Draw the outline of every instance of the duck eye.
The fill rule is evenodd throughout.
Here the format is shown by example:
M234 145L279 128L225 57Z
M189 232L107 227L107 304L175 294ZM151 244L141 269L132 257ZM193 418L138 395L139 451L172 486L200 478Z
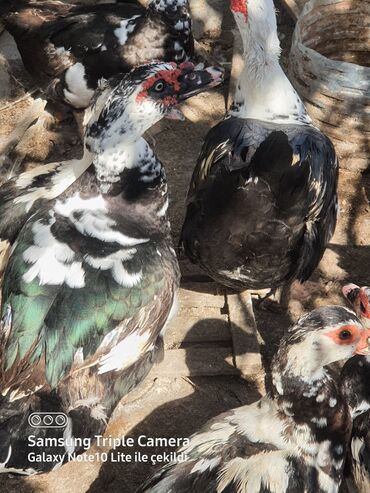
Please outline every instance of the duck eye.
M347 330L342 330L339 334L339 338L342 340L349 340L352 336L352 335L351 331Z
M188 78L190 80L195 80L197 76L194 72L190 74L189 73Z
M153 88L156 92L161 92L163 91L165 86L163 80L162 82L161 80L156 82Z

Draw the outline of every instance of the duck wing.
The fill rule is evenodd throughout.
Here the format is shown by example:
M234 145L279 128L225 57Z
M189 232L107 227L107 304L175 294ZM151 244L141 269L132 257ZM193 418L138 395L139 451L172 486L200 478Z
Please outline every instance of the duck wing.
M180 241L189 257L197 262L202 223L211 217L217 222L217 218L230 213L228 204L234 204L236 195L244 192L251 202L252 194L257 194L246 220L244 237L238 225L233 221L227 221L229 232L223 235L230 238L237 234L237 243L251 243L247 249L253 251L254 245L262 245L270 226L274 229L278 223L292 231L297 231L291 256L288 277L304 281L309 277L317 265L334 230L336 221L337 201L336 193L338 170L338 163L333 146L326 137L313 127L300 125L278 125L260 121L235 118L228 118L214 127L207 135L194 171L188 193L187 211ZM272 208L274 215L271 225L267 225ZM254 228L255 223L261 226L260 234ZM275 230L274 242L279 239ZM280 236L284 241L284 231ZM248 225L254 229L249 232Z
M369 427L370 413L366 412L354 419L351 440L349 449L347 467L345 473L347 477L347 484L350 492L357 492L364 493L369 490L370 486L370 434Z
M2 386L11 391L25 392L24 387L28 386L28 393L43 385L55 388L71 369L91 367L100 375L112 372L120 372L132 366L146 353L154 350L157 340L170 312L177 283L177 264L166 243L153 245L148 241L124 247L117 241L106 242L78 232L70 220L45 209L32 216L22 229L8 263L2 292L3 326L2 363ZM90 216L91 226L108 234L106 230L109 219L98 209ZM77 212L75 220L79 221L80 216Z
M146 10L143 6L138 3L131 2L127 4L104 4L92 6L76 6L66 15L44 24L38 31L38 35L44 39L48 39L56 47L62 47L66 50L70 51L77 59L82 58L88 54L96 53L102 50L109 51L110 47L117 47L118 38L114 35L114 31L120 27L120 23L125 21L129 24L132 21L133 28L145 14Z
M42 204L47 202L53 199L59 195L75 181L91 164L91 156L86 152L82 159L73 159L68 161L49 163L36 167L23 173L3 183L0 188L0 254L5 253L9 246L13 244L25 223L35 211L36 208L42 207ZM7 257L3 255L0 261L0 272L4 269L4 265Z
M259 402L226 412L211 420L197 433L191 436L188 444L177 450L179 461L164 466L142 486L135 493L160 493L166 491L181 493L200 491L211 493L236 493L240 491L254 491L260 493L266 493L272 491L285 491L289 493L305 491L302 472L302 464L290 450L280 450L280 448L289 445L283 441L283 421L277 415L274 403L266 397Z
M293 151L293 156L296 152L299 157L299 166L307 166L308 174L308 191L306 199L306 207L305 230L297 252L298 261L293 275L302 282L308 279L316 268L335 230L338 208L337 188L339 165L333 145L327 137L315 129L303 133L295 128L289 141Z
M119 70L118 40L113 32L120 27L120 21L126 22L127 33L132 32L141 21L146 12L145 8L138 3L132 2L125 4L106 4L91 6L66 6L57 2L23 2L17 7L18 2L14 2L3 15L5 28L14 36L24 64L27 70L37 78L41 78L40 71L50 78L56 77L77 62L88 65L92 65L91 56L96 65L103 65L99 73L107 77Z

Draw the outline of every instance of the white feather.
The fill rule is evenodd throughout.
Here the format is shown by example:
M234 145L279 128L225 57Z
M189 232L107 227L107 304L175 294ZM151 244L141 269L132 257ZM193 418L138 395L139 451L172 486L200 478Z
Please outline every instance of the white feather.
M245 64L237 85L234 101L239 108L235 111L231 109L230 114L245 118L252 118L281 123L308 123L312 122L307 114L303 104L295 90L279 65L280 45L278 37L274 4L272 0L261 0L248 3L248 22L245 21L244 13L233 13L243 40Z
M55 206L55 211L59 214L65 217L69 217L78 231L84 235L92 237L102 241L112 243L116 242L127 247L144 243L150 240L146 238L135 238L126 235L112 228L116 225L115 221L108 217L107 212L107 207L104 198L100 195L96 197L87 199L82 199L78 193L77 193L63 202L58 200ZM83 213L77 218L74 213L78 211Z
M41 285L49 284L52 285L60 285L64 283L73 288L81 288L85 286L85 272L80 261L74 261L75 253L71 250L67 244L58 241L51 232L51 225L55 223L55 218L52 217L47 225L38 220L32 227L32 231L34 236L33 240L34 244L24 251L23 258L25 262L32 265L23 276L24 282L31 283L37 276Z
M134 31L136 23L132 21L141 16L137 15L134 15L136 16L133 16L129 19L125 19L120 21L120 27L115 29L114 32L115 35L118 39L120 45L124 45L128 39L128 35L132 33Z
M150 330L146 330L141 334L137 332L132 333L112 348L109 353L105 355L100 359L98 373L101 374L109 372L122 370L128 367L137 361L142 354L150 350L152 346L148 347L148 341L151 335Z
M360 455L362 447L363 449L364 444L364 440L358 437L356 437L351 440L351 450L353 459L358 462L361 462Z
M198 460L189 473L192 474L197 472L201 473L205 472L208 469L212 470L214 468L219 464L221 459L217 457L216 458L210 459L202 459Z
M16 185L22 188L26 188L32 181L35 176L39 176L45 174L49 168L51 174L48 180L48 187L34 187L30 189L25 193L15 199L13 203L25 203L27 212L30 210L36 200L41 199L51 200L58 196L68 188L92 163L92 157L89 151L85 149L84 154L82 159L76 159L70 160L60 163L53 163L40 166L28 172L22 173L17 180Z
M272 493L282 493L286 491L289 483L289 479L288 468L289 464L285 457L288 453L280 451L272 451L274 452L262 453L246 459L238 457L228 462L222 470L218 478L217 489L217 493L222 493L232 481L235 483L237 493L259 493L264 485Z
M65 81L67 88L64 89L65 98L70 104L76 108L84 108L88 106L94 93L94 90L88 88L87 83L85 76L85 69L82 63L77 62L66 70L65 75Z
M157 212L157 216L159 217L163 217L166 213L168 209L169 203L168 199L166 199L163 205Z

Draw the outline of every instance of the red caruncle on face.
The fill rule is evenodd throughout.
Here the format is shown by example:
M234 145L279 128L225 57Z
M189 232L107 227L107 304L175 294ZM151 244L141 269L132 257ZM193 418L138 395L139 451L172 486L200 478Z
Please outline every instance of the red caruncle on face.
M333 340L336 344L341 345L350 345L358 342L361 338L361 331L359 327L355 325L348 324L341 326L326 334L325 335Z
M246 22L248 19L247 0L230 0L230 8L232 12L237 13L241 13L244 15Z
M175 96L167 96L162 100L162 104L166 105L167 106L171 105L175 105L177 104L177 100Z
M359 306L360 310L360 316L370 319L370 315L369 302L368 297L366 292L361 288L357 302Z
M148 92L153 85L159 80L163 80L173 87L174 91L177 92L181 89L179 78L183 73L180 68L174 68L173 70L162 70L158 72L153 76L147 79L142 85L142 90L137 96L137 101L140 101L144 99L148 96ZM163 104L176 104L176 96L167 96L162 100ZM176 67L176 63L172 66Z

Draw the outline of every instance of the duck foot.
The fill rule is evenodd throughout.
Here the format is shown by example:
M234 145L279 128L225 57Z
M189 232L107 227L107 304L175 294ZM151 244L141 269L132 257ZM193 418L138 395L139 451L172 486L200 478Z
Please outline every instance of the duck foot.
M233 354L234 364L239 371L242 377L248 379L252 375L263 373L262 359L260 353L260 345L263 344L263 339L259 333L254 315L251 293L247 290L242 292L227 294L227 302L230 327L232 338Z
M280 303L275 300L270 298L264 298L262 299L257 301L257 309L259 310L268 311L274 313L282 314L282 313L286 312L286 308L285 308L279 304Z
M271 312L281 314L287 312L288 308L289 297L290 287L290 283L275 289L271 289L264 297L258 296L258 299L256 303L257 309Z

